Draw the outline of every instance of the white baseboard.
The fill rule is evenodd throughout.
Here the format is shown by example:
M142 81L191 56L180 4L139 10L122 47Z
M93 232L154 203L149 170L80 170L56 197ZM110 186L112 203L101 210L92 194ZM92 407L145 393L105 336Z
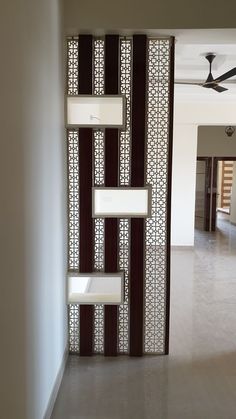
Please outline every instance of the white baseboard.
M68 350L67 347L64 353L60 368L59 369L53 388L51 395L49 399L48 405L43 419L50 419L51 417L54 406L57 396L61 383L63 377L66 364L68 356Z

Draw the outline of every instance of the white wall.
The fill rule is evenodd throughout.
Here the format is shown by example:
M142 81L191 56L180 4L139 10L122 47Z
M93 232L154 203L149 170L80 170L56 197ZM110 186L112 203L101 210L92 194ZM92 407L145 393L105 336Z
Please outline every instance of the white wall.
M62 46L61 31L61 12L58 0L31 0L10 2L3 0L1 4L0 27L0 40L1 62L0 70L1 88L1 101L3 108L0 113L1 131L0 146L1 234L0 238L1 248L0 333L1 337L0 356L1 363L0 370L1 416L5 419L42 419L65 351L67 338L66 326L65 283L66 262L65 218L65 154L63 122L63 91L61 51Z
M177 101L175 108L175 123L180 124L185 124L208 125L235 125L236 119L235 102L231 102L224 99L217 101L217 97L213 102L212 96L210 96L211 100L207 101L205 97L203 101L198 100L194 101L193 98L191 101L179 102Z
M172 228L171 226L172 235L171 242L173 246L193 246L194 242L194 223L195 201L196 164L197 136L197 125L190 125L176 124L174 128L173 157L172 182Z
M196 166L197 152L197 131L199 125L236 125L235 103L207 102L188 102L176 101L174 116L174 137L172 189L172 245L177 246L193 246L194 242L194 222L195 200Z

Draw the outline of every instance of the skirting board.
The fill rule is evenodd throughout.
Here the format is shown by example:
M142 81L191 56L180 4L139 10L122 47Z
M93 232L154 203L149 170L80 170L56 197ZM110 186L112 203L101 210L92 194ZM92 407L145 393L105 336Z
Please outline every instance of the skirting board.
M53 388L51 395L49 399L48 405L43 419L50 419L53 411L54 406L57 396L61 383L63 377L66 364L68 357L69 352L67 347L64 353L60 368L59 369Z
M194 245L185 246L179 245L173 245L172 247L171 245L171 250L192 250L194 249Z

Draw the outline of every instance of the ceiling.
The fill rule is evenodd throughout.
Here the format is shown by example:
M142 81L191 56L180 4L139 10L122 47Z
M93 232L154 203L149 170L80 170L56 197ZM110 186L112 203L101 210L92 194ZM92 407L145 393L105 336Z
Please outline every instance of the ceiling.
M138 30L138 33L143 33L149 36L174 36L176 40L175 51L176 49L175 64L175 79L179 80L200 81L205 81L209 72L209 65L207 61L204 57L207 53L214 53L217 55L213 63L212 70L213 76L217 77L236 66L236 29L148 29ZM199 86L191 86L175 85L175 101L186 102L206 101L213 102L236 102L236 77L230 79L231 83L223 83L220 85L230 89L222 93L218 93L210 89L206 89ZM120 29L117 33L128 35L132 35L137 32L132 29ZM97 30L94 34L99 35L104 34L104 30Z
M176 38L175 79L189 81L205 81L209 72L209 64L205 57L206 53L212 53L217 54L212 66L212 71L213 77L217 77L236 66L236 29L224 30L187 30L171 31L172 33ZM199 86L195 86L175 85L175 99L178 101L191 101L196 100L203 101L232 101L236 103L236 77L229 79L230 83L222 83L221 85L230 89L220 94L210 89L205 89ZM170 31L164 31L166 35Z

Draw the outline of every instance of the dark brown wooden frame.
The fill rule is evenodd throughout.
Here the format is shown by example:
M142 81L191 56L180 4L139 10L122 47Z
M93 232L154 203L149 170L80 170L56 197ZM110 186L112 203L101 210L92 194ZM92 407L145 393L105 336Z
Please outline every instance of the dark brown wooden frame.
M80 251L80 272L84 273L93 271L93 230L92 207L92 184L93 148L92 144L93 138L93 132L91 128L79 128L79 193L80 229L80 241L79 245ZM93 39L91 35L80 35L79 61L80 65L79 90L79 94L92 94L92 65L93 43ZM91 356L93 352L93 335L94 309L94 305L80 305L80 356Z
M119 35L107 35L105 38L105 94L118 94L119 56ZM118 129L112 128L107 128L105 131L105 187L114 187L118 186L119 158L119 133ZM105 272L116 272L118 268L118 220L115 218L105 219ZM105 356L117 356L118 325L118 310L117 306L107 305L105 309L104 340L104 352Z
M132 143L131 166L131 187L144 187L144 176L145 164L144 166L145 152L146 116L146 70L147 48L147 39L146 35L133 35L133 79L132 102ZM132 219L131 220L131 234L130 257L130 356L141 356L143 353L143 318L144 278L144 219Z

